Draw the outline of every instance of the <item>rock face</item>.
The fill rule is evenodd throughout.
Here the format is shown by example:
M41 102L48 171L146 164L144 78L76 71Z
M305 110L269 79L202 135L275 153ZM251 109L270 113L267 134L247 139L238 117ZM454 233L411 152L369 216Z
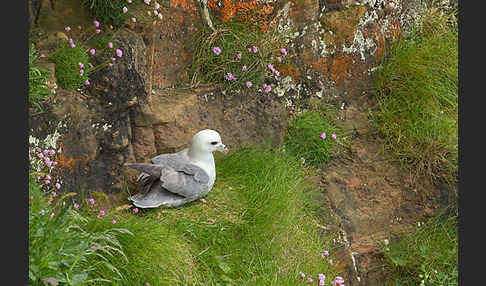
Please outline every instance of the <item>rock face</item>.
M138 23L130 23L116 33L116 42L123 54L112 68L104 68L90 76L91 86L78 92L57 89L57 94L43 104L44 112L30 114L30 133L32 137L62 148L59 162L64 188L76 192L90 192L119 193L136 178L137 172L121 166L126 162L147 162L155 155L183 149L197 131L207 128L218 130L229 147L258 142L281 143L285 132L288 102L313 97L334 97L359 107L363 93L370 88L372 70L378 68L387 42L402 35L414 23L421 8L420 0L279 0L259 7L256 0L240 2L230 1L207 1L212 17L226 21L250 9L265 15L268 27L274 26L291 35L286 47L292 59L284 64L278 64L274 67L280 71L282 79L270 94L249 91L223 95L217 88L190 88L188 76L193 57L192 39L199 25L205 24L195 1L183 0L171 0L163 12L164 22L153 22L144 18L143 4L133 7ZM325 176L329 196L346 232L353 233L351 251L357 253L356 260L347 264L349 285L380 285L374 279L367 260L373 251L374 241L387 237L385 233L372 234L367 224L376 223L371 217L365 218L379 201L385 207L375 216L387 219L394 217L393 210L399 202L406 213L417 211L405 196L397 201L397 197L415 194L389 184L386 178L375 181L353 175L346 170L339 168ZM66 25L89 27L92 22L77 1L33 1L29 2L31 21L37 19L40 26L52 34L63 30ZM357 164L366 163L367 157L377 150L364 149L356 151ZM351 268L356 261L360 266L361 274ZM93 60L100 63L103 58L97 55ZM356 203L362 200L369 200L369 205ZM51 43L43 46L46 51L52 48ZM386 170L394 177L396 170ZM374 193L378 185L382 192ZM361 282L355 279L361 275ZM51 36L55 39L65 37Z

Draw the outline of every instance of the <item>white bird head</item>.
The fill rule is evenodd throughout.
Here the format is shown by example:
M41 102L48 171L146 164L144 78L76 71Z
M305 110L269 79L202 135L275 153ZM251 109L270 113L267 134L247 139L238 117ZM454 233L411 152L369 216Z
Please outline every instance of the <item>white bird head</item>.
M190 149L194 152L201 153L211 153L215 151L219 151L224 153L228 152L228 148L223 144L220 136L218 132L210 129L206 129L200 131L193 136Z

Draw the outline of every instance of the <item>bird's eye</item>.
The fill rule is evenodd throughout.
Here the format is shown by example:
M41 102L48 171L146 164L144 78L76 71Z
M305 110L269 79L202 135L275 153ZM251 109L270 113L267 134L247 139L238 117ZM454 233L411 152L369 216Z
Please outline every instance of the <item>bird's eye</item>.
M219 142L215 141L210 143L213 145L219 144L217 143Z

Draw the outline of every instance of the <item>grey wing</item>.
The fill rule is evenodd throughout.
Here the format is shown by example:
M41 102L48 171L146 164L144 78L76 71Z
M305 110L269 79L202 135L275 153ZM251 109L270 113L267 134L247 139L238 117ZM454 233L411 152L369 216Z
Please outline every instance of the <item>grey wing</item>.
M162 187L171 192L186 197L193 197L198 196L203 192L207 191L209 182L209 177L207 173L199 167L190 163L180 151L179 153L169 154L165 154L157 156L152 159L153 164L133 163L125 163L126 166L136 169L142 172L138 179L142 179L142 192L150 190L155 180L158 179L162 182Z
M162 183L162 187L172 192L185 197L196 197L207 190L209 182L209 177L204 170L194 165L187 165L189 166L184 166L178 169L170 168L164 168L161 173L160 180Z

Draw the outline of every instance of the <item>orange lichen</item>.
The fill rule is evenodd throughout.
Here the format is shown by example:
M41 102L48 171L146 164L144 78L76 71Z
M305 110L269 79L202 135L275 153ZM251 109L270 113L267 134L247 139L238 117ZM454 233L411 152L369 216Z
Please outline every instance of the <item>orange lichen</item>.
M265 29L268 27L268 23L265 17L273 12L273 5L267 3L263 4L256 0L243 1L221 0L208 0L208 8L213 11L216 11L219 17L222 22L226 22L235 19L246 22L255 22L259 23L261 29Z
M296 80L300 79L301 75L299 70L298 67L295 66L288 62L287 63L277 64L275 66L277 70L279 70L282 77L289 76L290 76L295 80Z
M336 85L339 85L345 78L349 77L348 69L352 66L353 62L352 63L352 58L353 57L342 54L338 54L333 60L329 67L329 75Z
M64 155L64 146L61 141L60 144L59 142L61 151L56 157L56 161L57 161L59 166L62 167L66 168L70 170L70 172L73 172L74 167L75 163L80 159L68 158Z
M175 8L180 7L185 11L195 11L196 9L196 8L193 1L189 0L172 0L169 5L170 7Z

